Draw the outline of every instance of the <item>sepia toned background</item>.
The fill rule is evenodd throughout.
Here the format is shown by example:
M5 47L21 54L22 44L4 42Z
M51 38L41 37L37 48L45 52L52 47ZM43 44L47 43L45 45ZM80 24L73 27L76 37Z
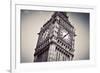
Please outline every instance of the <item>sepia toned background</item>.
M20 60L21 58L21 63L28 63L33 62L34 56L34 51L37 43L38 35L37 33L41 30L40 29L46 21L50 19L51 15L55 12L42 11L26 10L21 10L21 26L20 24L21 28L21 44L20 51L21 49L20 55L21 53ZM71 12L67 12L68 17L69 15L69 20L72 24L75 27L77 36L75 38L75 45L74 60L88 60L89 58L89 13L79 13Z

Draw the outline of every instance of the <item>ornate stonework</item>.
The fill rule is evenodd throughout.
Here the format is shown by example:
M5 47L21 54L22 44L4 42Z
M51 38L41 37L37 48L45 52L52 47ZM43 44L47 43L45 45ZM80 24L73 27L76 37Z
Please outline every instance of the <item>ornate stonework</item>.
M67 60L69 61L73 59L74 55L74 49L75 35L76 37L75 32L75 30L73 24L72 26L68 19L67 13L65 12L55 12L52 16L50 20L45 23L38 34L39 34L39 35L36 48L35 47L34 62L39 62L54 61L67 61Z

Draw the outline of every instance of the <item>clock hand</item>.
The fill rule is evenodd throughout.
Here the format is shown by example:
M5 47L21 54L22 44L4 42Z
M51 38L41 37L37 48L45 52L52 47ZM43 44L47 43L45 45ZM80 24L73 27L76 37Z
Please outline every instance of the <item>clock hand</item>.
M63 38L67 36L69 33L68 33L64 35Z

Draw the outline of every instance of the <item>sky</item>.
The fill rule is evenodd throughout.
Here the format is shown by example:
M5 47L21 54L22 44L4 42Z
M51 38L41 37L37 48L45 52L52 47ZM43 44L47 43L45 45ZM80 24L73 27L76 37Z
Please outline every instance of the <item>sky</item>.
M20 42L21 40L21 44L20 51L21 49L20 55L21 53L20 59L21 57L21 63L28 63L33 62L34 58L34 54L38 38L38 34L36 33L39 33L40 29L50 18L54 12L48 11L42 11L26 10L21 10L21 25L20 23L21 29L21 37L19 38L21 38ZM69 18L69 20L73 26L74 26L76 30L75 32L77 36L75 38L75 46L74 59L72 60L88 60L89 58L89 43L90 45L89 40L90 39L89 36L89 13L85 13L71 12L67 12L67 14Z

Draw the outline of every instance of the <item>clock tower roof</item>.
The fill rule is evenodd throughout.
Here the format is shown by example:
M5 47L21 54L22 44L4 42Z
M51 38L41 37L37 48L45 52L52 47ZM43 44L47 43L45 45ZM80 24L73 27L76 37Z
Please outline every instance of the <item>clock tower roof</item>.
M66 23L72 28L74 29L74 27L70 22L68 18L70 17L67 16L67 12L59 12L58 11L54 12L54 13L49 20L45 23L41 29L41 31L39 32L41 32L48 28L50 24L51 25L57 20L57 16L58 17L64 21Z

